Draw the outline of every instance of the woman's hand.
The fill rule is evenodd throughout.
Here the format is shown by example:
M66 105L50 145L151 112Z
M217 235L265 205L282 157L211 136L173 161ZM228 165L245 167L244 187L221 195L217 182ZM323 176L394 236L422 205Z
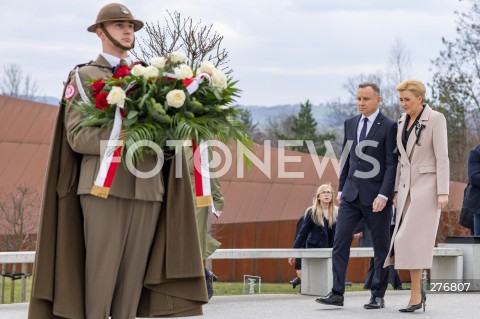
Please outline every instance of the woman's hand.
M395 193L393 198L392 201L395 208L397 208L397 193Z
M443 209L448 203L449 199L448 201L448 195L438 195L438 207L439 209Z
M290 258L289 257L288 262L290 265L294 265L295 261L295 258Z

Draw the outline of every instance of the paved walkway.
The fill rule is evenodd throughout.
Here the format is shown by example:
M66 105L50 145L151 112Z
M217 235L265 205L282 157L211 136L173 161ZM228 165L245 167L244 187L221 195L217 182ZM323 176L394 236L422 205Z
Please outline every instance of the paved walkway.
M298 295L253 295L213 297L210 303L203 307L204 313L202 318L221 319L248 319L252 318L267 319L304 319L308 318L341 319L351 319L364 318L373 319L396 318L406 318L413 315L419 318L450 319L469 319L480 318L480 293L461 293L427 294L426 312L418 311L413 314L398 313L398 309L404 306L409 297L409 291L388 291L386 297L386 308L379 310L365 310L362 305L367 302L370 296L369 292L348 292L345 296L345 307L329 307L314 302L315 297ZM28 304L0 305L0 319L27 319Z

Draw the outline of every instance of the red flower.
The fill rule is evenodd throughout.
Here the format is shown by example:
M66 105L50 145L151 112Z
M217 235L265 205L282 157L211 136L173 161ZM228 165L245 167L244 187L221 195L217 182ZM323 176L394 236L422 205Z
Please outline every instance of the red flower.
M104 109L109 107L109 103L107 101L108 92L99 92L95 98L95 107L98 109Z
M94 97L96 97L104 87L105 85L105 84L102 80L98 80L94 82L89 86L92 91L93 98Z
M116 69L115 73L112 76L112 78L121 78L126 76L129 75L130 71L130 67L126 65L123 65Z

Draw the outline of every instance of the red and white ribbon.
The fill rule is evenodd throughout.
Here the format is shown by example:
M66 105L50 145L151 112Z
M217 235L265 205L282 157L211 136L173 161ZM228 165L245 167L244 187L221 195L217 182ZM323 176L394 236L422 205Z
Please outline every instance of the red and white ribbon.
M206 142L202 142L197 146L195 142L196 141L192 141L193 158L194 168L194 175L196 195L196 206L199 207L211 206L213 203L211 192L210 176L209 161L208 146Z
M200 85L205 79L206 78L211 84L211 79L209 75L206 73L201 73L196 76L197 77L183 79L182 81L185 87L190 95L194 93L198 89ZM165 76L170 80L177 79L176 75L172 73L164 73L164 77Z
M121 161L121 155L123 143L118 139L121 131L123 119L121 112L121 108L117 106L115 113L114 124L109 139L98 173L91 191L91 194L98 197L107 198L118 166Z

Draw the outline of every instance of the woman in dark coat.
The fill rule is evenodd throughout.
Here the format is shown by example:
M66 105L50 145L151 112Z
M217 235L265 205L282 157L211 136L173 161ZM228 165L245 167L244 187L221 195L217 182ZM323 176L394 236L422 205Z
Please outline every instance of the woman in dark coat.
M307 209L301 228L296 237L293 248L332 248L335 232L335 225L338 213L338 207L334 205L334 191L330 183L320 185L313 200L313 205ZM294 280L291 282L294 287L300 283L300 280ZM295 260L294 258L290 258L288 263L292 264Z

